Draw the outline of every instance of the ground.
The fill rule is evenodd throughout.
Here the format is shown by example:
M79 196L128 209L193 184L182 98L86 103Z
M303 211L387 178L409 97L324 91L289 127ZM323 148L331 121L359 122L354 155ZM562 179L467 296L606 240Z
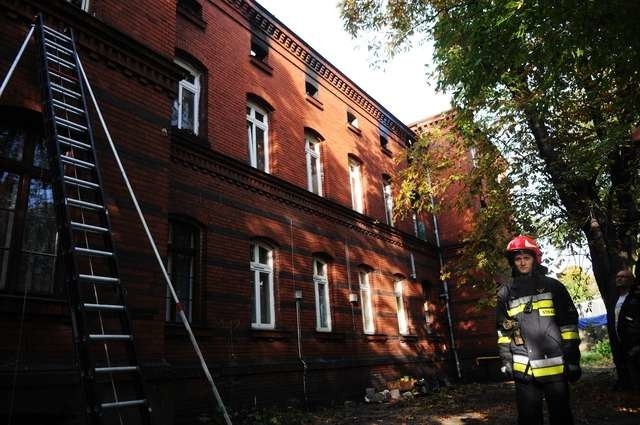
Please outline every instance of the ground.
M372 404L361 402L348 402L343 406L306 411L294 409L271 409L233 417L234 425L422 425L473 425L477 424L498 425L515 425L516 413L513 382L463 384L441 389L436 393L394 403ZM633 394L611 391L614 381L614 369L610 366L585 368L582 379L572 386L572 402L576 425L640 425L640 393Z

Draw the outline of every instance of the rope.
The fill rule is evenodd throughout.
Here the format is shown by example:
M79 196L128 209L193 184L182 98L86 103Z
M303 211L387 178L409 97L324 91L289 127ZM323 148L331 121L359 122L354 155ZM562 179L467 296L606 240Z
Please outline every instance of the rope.
M76 55L78 66L87 89L91 98L117 164L146 234L159 266L176 305L176 309L179 313L180 317L192 343L194 349L200 361L204 373L212 389L214 395L219 406L222 411L227 425L232 425L232 423L198 345L189 323L185 315L182 307L157 248L153 237L149 229L141 210L136 197L112 139L109 131L83 67L79 57Z

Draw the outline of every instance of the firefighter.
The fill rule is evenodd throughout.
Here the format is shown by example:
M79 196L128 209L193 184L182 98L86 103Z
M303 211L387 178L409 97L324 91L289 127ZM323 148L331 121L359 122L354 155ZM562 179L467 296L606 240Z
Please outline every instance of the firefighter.
M573 425L573 419L570 406L568 382L577 381L581 377L578 326L578 314L567 290L559 281L546 276L547 268L541 265L542 253L534 238L521 235L511 240L507 247L507 257L512 268L513 281L502 286L498 292L497 315L498 344L502 365L501 371L507 377L515 381L519 425L543 425L543 397L546 401L549 413L549 424L554 425Z

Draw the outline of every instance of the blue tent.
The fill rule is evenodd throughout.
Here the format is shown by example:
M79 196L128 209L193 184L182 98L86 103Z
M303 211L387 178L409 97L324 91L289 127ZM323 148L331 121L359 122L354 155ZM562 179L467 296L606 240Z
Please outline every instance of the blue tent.
M578 325L579 329L584 329L589 327L593 327L604 326L607 324L607 318L606 314L602 314L602 315L584 318L580 318Z

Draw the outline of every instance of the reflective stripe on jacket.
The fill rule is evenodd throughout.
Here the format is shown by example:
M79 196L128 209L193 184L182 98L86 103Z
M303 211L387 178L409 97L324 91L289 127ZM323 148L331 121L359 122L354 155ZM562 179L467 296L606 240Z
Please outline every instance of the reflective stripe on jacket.
M527 380L552 381L563 379L565 364L579 364L580 355L578 347L580 342L577 325L578 319L577 311L564 285L551 277L539 276L517 276L511 284L503 286L498 293L497 318L498 345L503 364L511 364L515 379Z

